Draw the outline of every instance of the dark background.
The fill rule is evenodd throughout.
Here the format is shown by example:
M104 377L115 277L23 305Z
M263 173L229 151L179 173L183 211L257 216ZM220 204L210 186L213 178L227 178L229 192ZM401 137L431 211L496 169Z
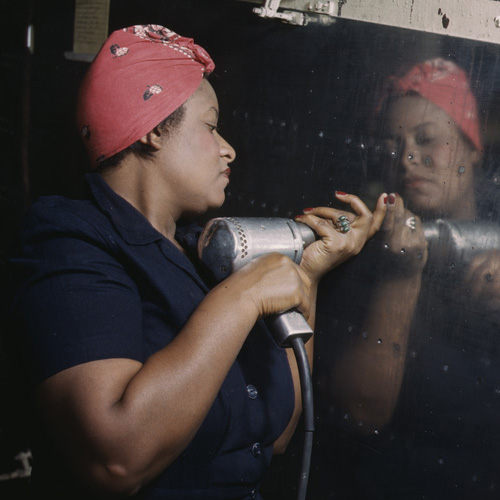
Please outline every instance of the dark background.
M487 131L485 150L488 158L484 181L492 187L491 205L496 207L496 155L500 104L498 46L339 19L327 27L315 21L303 28L260 18L251 12L254 4L223 0L169 0L150 2L134 0L111 0L109 31L135 24L159 23L185 36L193 37L215 59L216 69L211 81L218 95L221 112L220 132L238 151L225 204L220 212L225 215L290 217L309 206L331 204L335 190L363 193L368 204L378 192L372 162L373 142L369 139L368 120L374 104L374 91L386 75L421 58L442 55L456 60L469 71L480 106L481 117ZM72 51L74 8L70 0L0 0L0 14L4 22L0 50L1 77L0 132L1 167L0 172L0 277L3 295L1 317L5 319L11 292L7 259L15 248L17 226L24 210L38 196L54 194L78 196L87 166L85 155L74 125L74 107L78 84L89 64L66 59L63 53ZM0 390L0 476L20 468L15 456L31 446L22 421L22 396L17 389L17 376L6 349L2 347ZM302 438L300 432L285 456L277 458L262 490L268 499L293 498L296 490ZM0 498L22 498L27 479L0 480ZM25 47L26 25L34 24L35 42L32 55ZM314 498L348 498L331 486L329 492L313 492ZM312 480L321 468L320 457L313 455ZM329 483L335 486L335 472ZM337 453L333 442L331 454Z

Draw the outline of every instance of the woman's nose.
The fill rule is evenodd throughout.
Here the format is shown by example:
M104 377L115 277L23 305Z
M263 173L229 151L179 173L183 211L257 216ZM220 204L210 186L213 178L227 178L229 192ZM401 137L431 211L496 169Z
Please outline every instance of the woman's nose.
M223 159L228 163L231 163L236 157L236 152L232 146L221 136L219 136L220 140L220 154Z
M401 162L405 168L409 168L414 167L420 165L421 157L421 153L417 148L408 146L404 148L401 159Z

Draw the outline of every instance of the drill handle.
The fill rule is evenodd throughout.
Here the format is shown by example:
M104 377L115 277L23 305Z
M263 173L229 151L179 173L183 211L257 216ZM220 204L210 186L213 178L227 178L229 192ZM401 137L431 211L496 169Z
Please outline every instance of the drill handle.
M271 331L276 342L282 347L292 347L291 342L293 338L302 338L304 343L313 335L313 331L303 316L299 311L293 309L283 313L271 315L265 318L265 322Z

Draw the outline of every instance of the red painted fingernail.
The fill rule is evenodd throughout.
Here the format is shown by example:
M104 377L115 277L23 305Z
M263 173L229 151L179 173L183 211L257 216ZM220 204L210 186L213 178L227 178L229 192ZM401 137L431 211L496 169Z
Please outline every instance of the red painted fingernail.
M389 196L389 200L388 200L390 205L394 205L396 201L396 195L391 193Z
M388 196L384 196L383 202L386 206L388 201Z
M304 208L303 210L304 212L308 212L314 209L312 208Z
M348 194L342 191L336 191L336 194L339 195L346 195Z

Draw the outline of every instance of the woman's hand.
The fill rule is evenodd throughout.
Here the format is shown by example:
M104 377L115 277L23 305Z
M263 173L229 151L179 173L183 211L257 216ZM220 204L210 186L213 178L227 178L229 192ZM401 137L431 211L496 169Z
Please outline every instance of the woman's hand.
M419 218L404 207L403 199L398 194L390 193L387 198L387 209L384 220L376 237L378 243L377 256L380 261L381 268L390 270L392 275L396 276L420 274L425 266L428 256L428 246L425 238L422 224Z
M305 271L288 257L279 253L269 253L251 261L220 283L217 287L222 287L232 289L232 293L246 296L246 302L248 306L255 306L257 317L261 318L270 314L280 313L296 307L307 318L310 313L310 302L311 282Z
M304 210L304 215L296 217L296 221L305 223L313 229L320 238L306 248L300 265L306 272L313 282L317 282L324 274L360 252L367 240L373 236L381 226L386 211L385 194L380 196L373 214L357 196L343 193L336 191L336 198L349 205L352 211L346 211L325 207L320 207Z

